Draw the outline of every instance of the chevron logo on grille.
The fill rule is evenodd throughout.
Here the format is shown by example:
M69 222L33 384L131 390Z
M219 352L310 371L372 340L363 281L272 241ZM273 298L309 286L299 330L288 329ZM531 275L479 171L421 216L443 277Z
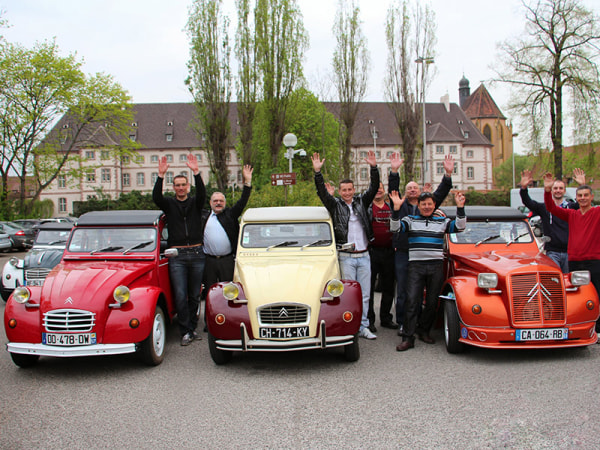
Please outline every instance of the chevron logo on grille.
M528 298L528 303L532 301L538 294L538 293L544 297L548 302L552 302L551 295L549 291L540 283L538 281L527 294Z
M278 317L280 318L284 317L288 317L289 314L288 313L286 309L284 308L282 308L279 313Z
M69 297L65 300L65 304L73 304L73 299L70 297Z

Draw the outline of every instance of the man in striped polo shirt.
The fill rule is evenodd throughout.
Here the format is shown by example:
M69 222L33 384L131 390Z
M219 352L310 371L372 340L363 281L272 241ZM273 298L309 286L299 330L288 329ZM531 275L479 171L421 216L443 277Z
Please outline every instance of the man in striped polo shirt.
M406 311L404 321L404 331L402 341L396 348L397 351L404 351L414 347L414 333L418 335L419 339L428 344L434 344L435 340L431 337L429 333L435 319L439 294L444 280L443 263L443 249L445 233L463 231L466 225L466 217L464 209L465 197L460 191L455 194L455 202L457 206L456 219L452 220L446 217L441 217L434 215L436 207L435 199L432 193L426 192L421 193L418 199L418 205L419 215L409 215L399 220L399 211L404 199L400 199L399 192L395 191L389 194L394 206L390 228L394 232L408 233L409 257L407 286L408 286ZM423 299L423 289L426 289L425 306L419 316L419 312Z

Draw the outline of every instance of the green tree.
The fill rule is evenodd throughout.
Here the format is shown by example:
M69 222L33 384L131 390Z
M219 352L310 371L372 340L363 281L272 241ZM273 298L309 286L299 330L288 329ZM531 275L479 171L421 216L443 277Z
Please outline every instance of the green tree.
M521 174L524 169L532 169L532 156L528 155L522 155L515 153L514 161L515 165L514 170L514 185L513 182L513 163L512 159L508 159L501 164L501 165L494 169L494 178L499 189L511 190L513 187L517 187L521 179Z
M334 82L337 92L340 105L340 120L342 124L341 133L341 155L344 178L350 178L352 160L351 151L354 126L359 106L365 95L367 86L369 67L369 56L367 48L367 42L361 30L360 9L353 0L348 7L345 0L339 0L333 31L337 42L333 58Z
M430 82L429 73L427 69L429 63L433 61L436 40L435 31L435 17L433 11L427 6L423 7L419 3L413 4L407 0L390 5L388 11L386 25L386 40L388 51L387 73L385 84L385 96L394 114L396 122L402 141L404 162L403 167L405 180L413 180L415 176L415 162L417 155L417 145L420 141L423 147L421 136L422 124L425 119L422 115L422 108L417 105L417 101L425 102L424 94L426 85ZM421 77L418 77L419 65L414 65L420 60Z
M197 133L200 138L205 137L207 152L212 172L215 176L218 188L223 191L228 184L227 155L230 144L230 131L229 114L231 91L230 50L228 34L229 19L222 14L222 0L194 0L187 25L187 30L190 41L190 60L188 64L189 75L186 82L194 98L198 113L198 124Z
M599 55L600 33L597 16L583 7L578 0L537 0L524 3L526 15L526 30L522 37L501 44L501 70L498 75L500 81L511 84L515 89L514 98L511 109L531 117L533 122L527 123L531 141L541 149L547 146L539 143L540 126L546 127L554 158L554 175L561 179L563 173L563 109L568 91L576 92L581 99L597 99L600 95L600 75L596 61Z
M263 118L266 122L269 140L269 149L272 167L276 167L280 158L282 140L285 133L286 115L290 100L290 94L303 83L302 59L308 46L308 36L303 25L301 12L295 0L258 0L255 12L256 41L258 71L261 82L261 99L264 111Z
M53 42L42 42L30 49L18 44L6 43L1 47L0 64L0 127L3 150L0 160L0 173L2 177L2 189L0 200L5 205L9 172L16 172L21 184L21 196L18 203L19 211L27 215L33 204L25 201L27 177L33 176L35 180L34 202L42 191L61 173L71 180L78 180L87 169L80 164L79 149L84 146L102 147L110 151L117 157L132 153L136 146L128 137L133 115L129 96L109 75L101 74L86 76L81 70L81 62L77 61L74 55L60 56L58 46ZM60 119L59 126L53 126Z
M237 115L239 124L238 147L242 161L246 164L253 164L254 151L252 146L254 121L256 113L258 86L256 54L255 32L250 9L250 0L236 0L238 23L235 52L238 63L237 89Z

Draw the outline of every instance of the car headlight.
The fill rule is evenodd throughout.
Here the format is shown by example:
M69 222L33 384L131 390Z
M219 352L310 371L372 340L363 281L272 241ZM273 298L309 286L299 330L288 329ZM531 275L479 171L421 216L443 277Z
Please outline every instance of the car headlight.
M11 257L8 262L11 265L15 267L17 267L18 263L18 258L14 257Z
M13 291L12 295L14 300L18 303L23 304L28 302L31 296L31 294L28 288L23 286L20 286L13 290Z
M130 298L130 291L128 287L123 285L120 285L115 288L113 292L113 299L120 304L126 303Z
M583 271L575 271L571 272L570 277L571 275L571 284L574 286L580 286L589 284L591 280L590 273L589 271L585 270Z
M228 300L234 300L238 298L240 292L239 289L238 285L235 283L231 282L226 284L223 287L223 296Z
M493 289L497 287L498 281L498 277L496 273L479 273L477 281L478 287L486 289Z
M333 279L328 282L326 288L327 292L333 297L340 297L343 293L344 289L344 285L341 281L337 279Z

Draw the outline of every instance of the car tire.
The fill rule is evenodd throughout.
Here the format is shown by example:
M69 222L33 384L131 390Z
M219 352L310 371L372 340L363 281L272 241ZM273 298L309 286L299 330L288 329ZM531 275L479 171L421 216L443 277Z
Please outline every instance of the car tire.
M446 348L448 353L461 353L464 351L465 345L459 341L460 337L460 321L455 301L444 301L444 335Z
M27 368L31 367L36 364L39 359L39 355L22 354L14 353L10 353L12 359L14 363L18 366L22 368Z
M216 339L209 331L208 336L208 340L210 355L216 365L222 365L226 364L231 360L232 356L232 351L226 351L218 349L216 345Z
M163 309L159 306L157 306L155 312L151 330L149 336L141 343L140 354L144 363L154 366L158 365L163 361L165 352L166 340L166 329L167 331L165 316Z
M345 359L349 362L354 362L358 361L360 357L360 353L359 342L358 334L355 334L352 343L348 345L344 346L344 355Z
M10 296L12 292L12 289L5 289L2 281L0 277L0 295L5 302L7 302L7 301Z

